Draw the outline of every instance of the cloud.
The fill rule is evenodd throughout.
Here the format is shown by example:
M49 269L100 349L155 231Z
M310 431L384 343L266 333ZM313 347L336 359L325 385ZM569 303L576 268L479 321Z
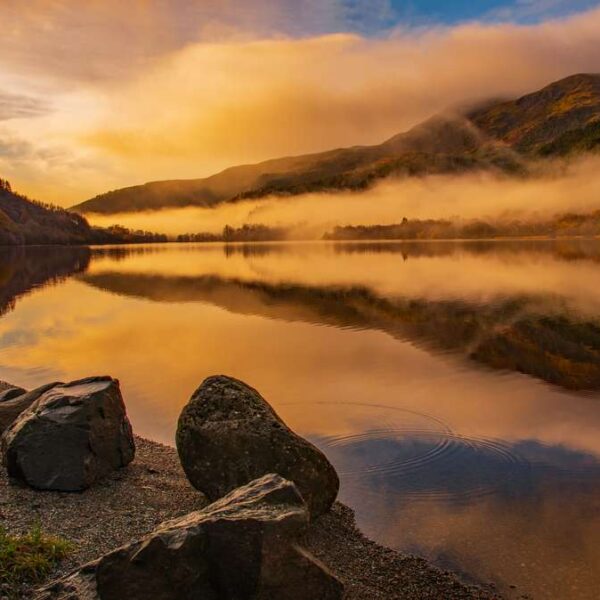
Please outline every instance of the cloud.
M165 53L178 50L193 42L238 37L257 39L279 35L298 36L316 35L351 29L363 32L372 31L390 23L392 13L389 0L284 0L277 2L262 0L241 3L233 0L131 0L126 6L119 0L90 0L84 3L74 0L4 0L0 5L0 20L4 25L0 43L0 63L47 79L58 78L64 81L92 81L125 77Z
M115 0L89 3L83 11L68 1L19 3L9 0L0 7L0 16L15 16L7 35L0 38L0 65L13 75L20 67L19 93L35 97L48 97L54 112L20 119L11 131L33 145L55 143L98 163L77 175L78 185L50 200L71 204L107 190L150 180L201 177L231 165L349 145L377 143L448 107L493 96L518 96L574 72L600 71L600 9L572 17L531 25L470 23L466 25L395 30L377 38L350 32L307 36L301 32L331 30L361 18L370 3L341 0L322 3L311 0L276 3L261 1L245 4L210 1L200 3L132 2L130 14L115 7ZM383 0L373 5L374 19L381 24L388 19L389 3ZM44 171L55 190L65 169ZM16 172L15 185L29 191L28 176Z
M193 44L160 60L126 85L112 89L103 114L82 140L128 160L150 160L154 172L172 173L172 177L199 175L232 164L359 143L377 143L434 113L467 100L477 100L500 95L518 95L575 72L600 70L600 9L581 17L534 26L472 24L458 27L396 32L385 39L372 39L348 33L305 39L286 39Z
M597 4L594 0L517 0L507 5L494 9L488 13L487 18L492 20L515 21L528 21L574 13L580 11L592 8Z
M90 156L76 147L54 140L31 140L18 134L15 129L5 124L0 127L0 177L7 179L13 184L13 189L34 198L52 202L61 205L68 205L71 197L80 193L91 180L96 180L99 173L110 172L110 167L101 156Z
M24 95L0 92L0 121L18 118L23 118L37 116L47 113L49 109L48 105L40 98L30 97Z
M17 161L26 160L30 159L32 154L33 149L31 144L25 141L8 137L10 138L0 138L0 159L9 159Z

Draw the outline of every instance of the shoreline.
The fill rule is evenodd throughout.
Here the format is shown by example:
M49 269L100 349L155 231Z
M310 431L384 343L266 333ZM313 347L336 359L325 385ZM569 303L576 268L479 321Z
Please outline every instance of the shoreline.
M15 248L45 248L50 247L104 249L109 248L156 246L187 246L198 245L215 246L222 245L233 246L254 245L319 244L371 244L375 243L388 244L394 244L423 243L427 244L440 243L525 242L600 242L600 235L553 235L526 236L467 237L453 237L395 238L350 238L328 239L321 238L307 239L261 240L245 240L179 241L175 240L159 241L141 241L137 242L129 241L100 243L96 242L82 243L44 243L0 244L0 248L6 249Z
M42 583L16 591L24 598L40 585L64 575L81 565L115 548L139 538L152 530L161 522L202 508L208 504L204 496L190 485L182 470L175 448L135 436L137 449L134 461L127 467L115 472L93 487L80 493L38 491L10 482L3 469L0 478L0 525L10 533L22 533L36 523L40 523L45 533L62 536L74 543L75 549ZM381 546L367 538L357 528L352 510L337 501L331 512L317 519L310 527L302 541L306 548L331 569L345 584L345 600L416 600L420 599L469 600L489 600L502 598L493 588L479 587L463 582L457 574L441 570L422 558L404 554Z

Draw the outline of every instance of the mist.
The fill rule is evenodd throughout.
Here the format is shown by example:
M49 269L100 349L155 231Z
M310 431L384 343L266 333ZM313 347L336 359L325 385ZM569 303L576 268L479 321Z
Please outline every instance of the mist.
M600 157L591 157L568 163L557 161L543 167L543 171L534 176L519 178L483 173L455 176L439 175L420 178L390 179L365 192L321 193L290 197L272 197L223 205L213 208L180 208L159 211L110 215L87 215L92 224L104 227L117 224L134 229L143 229L173 236L184 233L220 233L225 225L239 227L245 224L261 224L289 229L292 239L317 239L336 226L390 224L399 223L405 217L409 219L444 219L459 220L482 219L495 221L511 219L541 220L566 212L586 213L600 208Z

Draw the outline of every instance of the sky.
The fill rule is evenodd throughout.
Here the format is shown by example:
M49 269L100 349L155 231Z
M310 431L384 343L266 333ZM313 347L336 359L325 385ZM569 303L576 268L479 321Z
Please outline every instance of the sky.
M38 199L67 206L112 189L152 180L203 177L231 165L349 145L378 143L437 112L490 97L514 97L576 72L600 72L600 3L583 0L455 0L279 0L132 0L126 3L115 0L0 0L0 160L0 177L8 178L16 189Z

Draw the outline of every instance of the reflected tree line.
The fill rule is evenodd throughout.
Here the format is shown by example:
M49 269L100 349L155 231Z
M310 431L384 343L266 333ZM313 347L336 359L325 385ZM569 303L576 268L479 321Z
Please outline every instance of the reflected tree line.
M383 297L365 287L317 287L287 283L278 284L208 276L180 276L112 273L82 275L82 281L113 293L144 298L162 302L209 302L233 312L289 321L301 321L347 328L381 330L399 339L410 341L430 351L457 354L469 360L493 369L523 373L570 390L600 390L600 323L572 315L552 300L521 296L484 305L455 300L445 301Z
M89 266L92 254L91 250L87 247L47 247L0 247L0 315L4 314L14 308L17 299L35 288L58 283L75 274L85 272Z
M572 314L554 298L522 296L501 299L493 303L481 304L459 300L434 300L384 296L364 286L315 286L292 283L269 283L258 280L243 280L209 275L187 276L110 272L86 273L92 256L106 256L120 261L131 252L153 252L153 248L110 249L58 248L5 248L0 254L0 311L4 313L13 308L17 299L37 287L54 284L74 275L88 284L121 295L140 297L162 302L209 302L234 312L290 321L301 321L347 328L381 330L397 338L410 341L431 351L455 353L489 368L523 373L571 390L600 390L600 325L598 321Z

